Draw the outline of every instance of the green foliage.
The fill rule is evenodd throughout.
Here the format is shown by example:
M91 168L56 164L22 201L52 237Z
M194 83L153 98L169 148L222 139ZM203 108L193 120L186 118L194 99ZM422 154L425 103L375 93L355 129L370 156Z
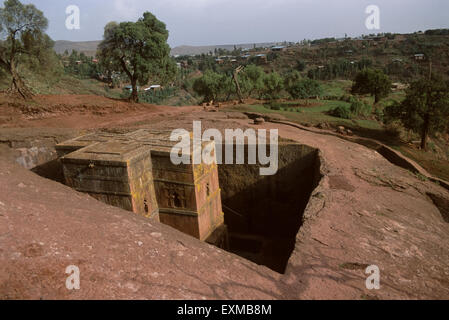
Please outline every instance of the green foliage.
M337 106L337 107L331 110L330 109L329 115L340 118L345 119L351 119L352 117L352 115L350 109L344 106Z
M300 73L296 70L291 70L291 71L287 73L284 77L284 87L287 91L290 88L302 79L302 77Z
M177 89L173 87L168 87L170 88L165 88L161 90L155 91L141 92L139 95L140 101L147 103L155 104L159 104L165 100L176 95Z
M421 147L426 148L427 135L430 133L441 132L448 129L449 123L449 82L444 81L438 77L433 77L432 80L422 79L416 81L412 83L406 93L406 98L400 103L395 103L385 109L385 120L387 123L395 120L400 120L405 127L421 134L422 143Z
M203 55L202 54L201 59L198 65L198 69L203 72L207 71L208 70L212 70L216 72L218 71L217 68L217 64L214 57L213 56Z
M272 110L279 111L282 109L282 104L274 102L272 102L268 104L265 106Z
M352 95L346 94L342 95L339 99L340 101L344 101L350 103L354 103L352 102L358 101L358 99Z
M273 100L279 98L281 92L283 88L283 80L281 76L276 72L271 72L273 73L267 74L264 76L263 81L264 87L262 91L262 96L266 99Z
M372 64L372 60L366 58L362 58L359 62L353 62L346 59L339 59L333 62L327 64L321 67L309 70L308 77L313 79L320 80L330 80L338 78L348 78L352 77L359 71L371 66Z
M167 43L168 36L168 32L164 23L160 21L150 12L145 12L142 17L136 22L109 23L105 28L104 35L104 40L100 43L98 55L103 67L110 71L124 72L128 77L133 88L131 99L138 102L137 83L144 85L150 80L150 76L154 75L158 78L170 77L173 70L172 62L169 56L170 49Z
M449 29L431 29L433 30L429 30L425 31L425 35L449 35Z
M64 71L69 74L81 79L97 78L102 71L100 67L97 63L94 63L92 58L88 57L83 53L79 53L76 51L74 49L70 55L66 54L61 57L64 63Z
M287 92L290 94L293 99L307 99L313 97L320 96L322 93L322 89L320 85L317 81L307 78L295 82L287 87L286 88Z
M251 93L253 92L254 88L252 81L248 78L248 76L243 73L238 76L238 80L241 92L244 97L250 97Z
M381 70L366 69L357 74L352 89L352 94L370 94L375 97L375 103L378 103L381 99L386 97L391 91L391 80Z
M314 45L318 45L327 43L332 42L334 42L336 39L332 37L332 38L330 37L328 38L318 39L311 41L311 44Z
M280 56L280 54L276 52L271 52L267 54L267 60L268 62L272 62L279 58Z
M363 116L365 117L370 115L372 111L372 107L368 104L362 101L356 100L351 103L350 110L351 114L352 114L355 116Z
M32 64L37 61L44 62L49 61L48 57L52 54L53 41L44 33L48 25L48 20L44 17L43 12L39 10L32 4L23 5L19 0L5 0L3 8L0 8L0 68L12 77L13 88L25 98L29 98L32 94L23 82L17 71L18 65L28 59L28 62Z
M298 60L296 63L295 69L300 72L304 71L306 67L307 66L305 61L301 60Z
M263 81L265 74L263 68L260 67L253 64L249 64L251 65L246 66L243 73L242 73L241 77L244 78L248 79L249 85L249 90L248 95L251 96L255 93L260 94L260 93L264 86L264 81Z
M155 83L164 86L166 86L172 83L173 83L174 78L175 80L177 75L178 70L176 64L176 62L171 58L165 58L159 67L153 68L153 69L150 75L150 79L152 83Z
M208 69L201 78L196 79L193 84L193 89L195 93L203 97L204 97L204 101L216 101L220 100L220 97L224 95L228 95L232 92L233 88L231 77L223 74L216 73Z
M390 122L385 125L385 132L390 136L397 139L398 138L401 136L403 127L401 122L399 120L395 120Z

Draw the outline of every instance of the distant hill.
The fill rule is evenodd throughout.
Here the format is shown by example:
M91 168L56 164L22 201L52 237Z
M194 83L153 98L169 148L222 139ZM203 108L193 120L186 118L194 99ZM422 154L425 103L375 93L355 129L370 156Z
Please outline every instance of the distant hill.
M54 50L59 54L65 53L66 49L69 53L74 50L84 53L89 56L94 56L97 50L98 45L102 41L92 41L76 42L60 40L55 42ZM212 52L216 49L234 50L234 45L212 45L210 46L179 46L171 49L171 55L194 55ZM250 49L254 47L254 43L250 44L239 44L235 45L238 48L246 48ZM266 47L278 44L276 43L256 43L256 47Z
M234 45L222 45L200 46L189 46L183 45L185 46L179 46L171 49L171 55L192 55L205 54L210 52L214 52L215 49L223 49L231 51L235 48ZM235 47L237 48L246 49L244 48L252 49L256 44L256 47L266 47L273 46L279 43L266 43L236 44Z
M98 46L101 41L90 41L76 42L60 40L61 41L55 41L54 49L56 53L61 54L65 52L67 50L69 53L75 50L79 52L82 52L89 56L95 56L97 49Z

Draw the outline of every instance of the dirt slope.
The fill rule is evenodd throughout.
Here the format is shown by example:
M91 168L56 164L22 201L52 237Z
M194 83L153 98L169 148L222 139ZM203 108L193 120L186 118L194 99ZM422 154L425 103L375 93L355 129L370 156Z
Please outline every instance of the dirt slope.
M155 118L161 118L182 113L186 113L203 109L197 106L185 107L157 106L149 104L135 104L120 100L112 99L100 96L90 95L41 95L34 97L34 101L28 102L19 100L15 100L5 95L0 95L0 127L7 128L27 128L31 127L62 128L106 128L114 126L119 126L124 123L142 121Z

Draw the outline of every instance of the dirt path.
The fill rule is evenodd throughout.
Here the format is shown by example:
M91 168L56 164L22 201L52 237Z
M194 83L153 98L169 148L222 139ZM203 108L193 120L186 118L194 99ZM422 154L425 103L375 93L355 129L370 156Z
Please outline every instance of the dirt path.
M13 101L9 100L3 96L0 96L0 128L30 128L34 127L59 128L71 128L82 129L105 128L125 126L131 123L135 123L161 119L172 116L195 112L203 110L203 108L198 106L185 106L181 107L165 106L159 106L148 104L134 104L119 100L111 99L99 96L89 95L44 95L35 97L35 101L31 102L17 101Z

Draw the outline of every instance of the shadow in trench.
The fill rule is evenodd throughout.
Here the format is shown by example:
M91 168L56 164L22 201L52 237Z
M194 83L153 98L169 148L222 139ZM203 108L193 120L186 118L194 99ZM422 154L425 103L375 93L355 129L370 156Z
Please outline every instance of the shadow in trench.
M219 179L222 192L223 210L225 214L225 223L228 227L229 245L229 251L241 256L258 264L264 265L280 273L284 273L290 256L294 248L297 234L302 224L304 211L307 206L312 192L318 185L321 178L320 173L320 162L317 149L302 145L291 143L279 145L279 169L276 175L270 176L260 176L259 171L260 165L219 165Z

